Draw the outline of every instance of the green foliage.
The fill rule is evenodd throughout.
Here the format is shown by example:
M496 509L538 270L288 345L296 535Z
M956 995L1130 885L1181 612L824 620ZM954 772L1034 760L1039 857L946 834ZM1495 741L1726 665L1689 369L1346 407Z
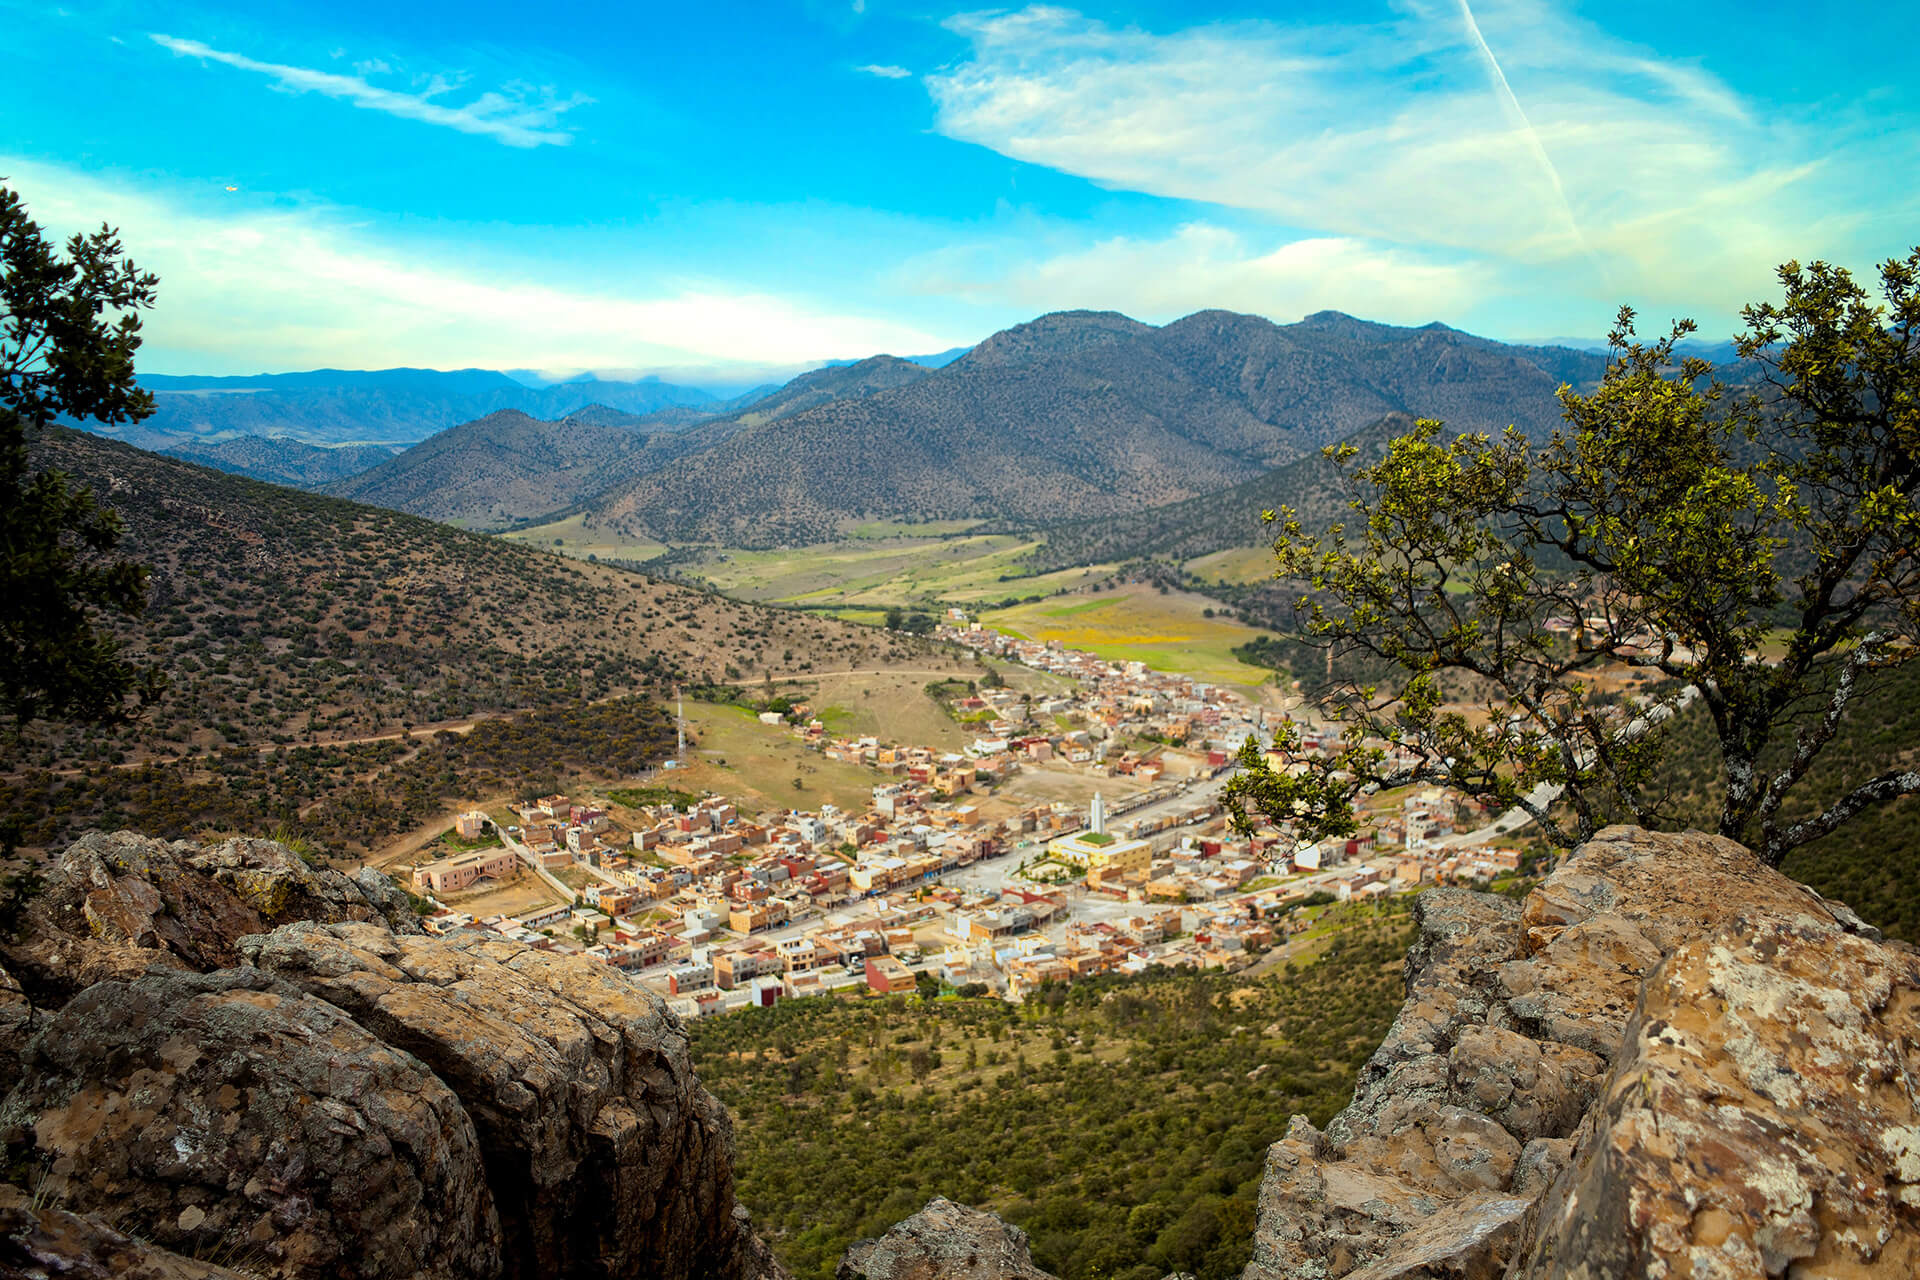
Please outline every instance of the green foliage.
M1266 667L1281 671L1287 670L1290 664L1288 646L1277 637L1261 635L1246 643L1235 647L1231 651L1234 657L1249 665ZM1207 610L1207 615L1212 616L1212 610Z
M1248 1259L1264 1151L1297 1112L1324 1124L1347 1100L1357 1068L1380 1040L1400 1004L1405 917L1337 935L1322 959L1287 978L1161 973L1044 987L1019 1008L991 1000L806 1000L700 1021L689 1028L699 1077L734 1112L740 1192L783 1260L801 1280L825 1280L851 1240L880 1234L936 1195L992 1209L1030 1233L1036 1263L1065 1279L1153 1280L1178 1269L1212 1280L1236 1275Z
M920 610L906 611L894 606L886 611L885 624L888 630L901 631L914 635L924 635L932 632L937 624L937 620L930 614Z
M129 719L163 687L155 671L126 657L121 643L95 620L100 613L136 615L145 603L145 567L111 556L123 532L119 519L61 471L34 466L29 441L61 415L113 423L134 422L152 413L152 398L134 384L133 356L140 344L140 311L153 303L157 280L126 259L111 228L69 240L64 257L29 217L17 193L0 185L0 708L15 732L36 719L107 723Z
M1920 798L1908 796L1868 810L1838 832L1795 849L1782 863L1782 870L1826 896L1844 902L1891 937L1920 944ZM1829 748L1815 762L1802 789L1787 800L1789 819L1816 812L1868 779L1911 762L1920 739L1920 663L1877 674L1859 694L1855 713L1843 719ZM1712 746L1715 728L1705 706L1695 705L1676 718L1672 726L1666 779L1678 825L1701 826L1711 821L1716 799L1724 789L1724 768ZM1777 744L1762 764L1763 774L1777 768L1791 744Z
M1749 306L1738 350L1767 373L1763 391L1736 398L1708 381L1709 365L1675 353L1691 322L1649 345L1635 341L1632 310L1622 308L1606 377L1591 395L1561 389L1566 427L1538 446L1517 430L1443 438L1439 422L1422 421L1366 466L1351 445L1329 452L1348 473L1354 522L1314 533L1288 508L1273 516L1278 573L1306 588L1296 605L1306 635L1338 651L1362 653L1401 672L1390 691L1348 680L1329 698L1347 733L1331 756L1302 755L1297 737L1275 743L1287 766L1272 769L1251 743L1225 798L1243 827L1252 808L1333 834L1352 831L1357 788L1439 782L1498 806L1527 808L1564 843L1587 837L1610 816L1655 826L1674 818L1663 799L1666 717L1697 695L1711 715L1725 780L1711 825L1775 863L1870 807L1920 789L1920 773L1893 767L1798 818L1786 802L1843 722L1862 679L1912 659L1920 625L1920 248L1882 266L1880 306L1839 267L1783 267L1784 303ZM1600 671L1627 667L1656 678L1630 707L1595 681ZM1783 617L1790 625L1783 655L1754 662L1762 641ZM1458 678L1485 703L1483 716L1461 713ZM1564 797L1569 827L1547 813L1547 787ZM1390 743L1412 750L1411 766L1393 757Z

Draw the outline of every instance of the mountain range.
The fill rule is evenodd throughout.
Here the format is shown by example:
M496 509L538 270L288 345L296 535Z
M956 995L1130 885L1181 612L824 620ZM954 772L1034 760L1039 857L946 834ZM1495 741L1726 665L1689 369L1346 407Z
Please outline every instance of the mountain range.
M329 447L314 445L293 438L247 435L214 442L193 441L160 451L172 456L227 472L290 487L307 488L358 474L392 457L394 451L383 445L362 444Z
M650 378L632 382L585 379L535 387L495 371L391 369L374 371L329 370L236 377L141 376L141 386L155 395L156 412L143 422L106 433L144 448L164 449L246 435L292 438L312 444L368 443L405 445L440 431L508 408L552 420L597 403L637 415L675 408L726 407L724 400L710 392Z
M863 519L981 520L1006 528L1060 530L1046 558L1129 544L1177 519L1195 545L1215 545L1239 519L1210 504L1217 495L1264 501L1304 478L1281 470L1392 415L1436 416L1461 429L1547 431L1559 421L1558 387L1596 383L1606 362L1596 351L1504 344L1437 324L1405 329L1327 311L1290 325L1214 310L1156 327L1110 311L1052 313L996 334L956 358L879 356L826 366L730 400L653 379L628 384L586 379L534 388L494 371L323 371L245 379L152 378L162 410L125 436L170 441L174 453L247 474L481 529L569 514L614 537L763 548L829 540ZM309 446L372 439L407 445L392 457Z
M1589 351L1507 346L1439 325L1400 329L1325 311L1287 327L1249 316L1211 310L1157 328L1111 312L1058 312L995 335L952 364L897 385L847 395L758 423L741 414L711 444L628 481L615 481L579 506L589 526L672 541L759 547L820 541L860 518L993 519L1029 528L1126 514L1228 490L1395 413L1440 417L1459 429L1501 429L1510 424L1540 435L1559 422L1558 386L1597 382L1605 359Z

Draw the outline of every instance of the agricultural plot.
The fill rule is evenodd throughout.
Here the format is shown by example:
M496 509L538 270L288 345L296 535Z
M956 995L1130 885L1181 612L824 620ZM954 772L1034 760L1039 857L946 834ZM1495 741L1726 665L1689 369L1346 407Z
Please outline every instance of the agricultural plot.
M582 559L646 561L663 554L668 548L658 542L622 540L603 530L590 530L584 527L581 516L574 516L550 523L500 534L504 539L530 544Z
M1264 633L1219 614L1208 618L1207 611L1220 609L1214 601L1187 592L1162 592L1146 585L1132 585L1109 592L1060 601L1050 600L985 613L982 622L1005 633L1042 641L1054 641L1116 661L1141 661L1159 670L1189 675L1197 680L1252 688L1269 682L1272 672L1239 661L1230 650Z

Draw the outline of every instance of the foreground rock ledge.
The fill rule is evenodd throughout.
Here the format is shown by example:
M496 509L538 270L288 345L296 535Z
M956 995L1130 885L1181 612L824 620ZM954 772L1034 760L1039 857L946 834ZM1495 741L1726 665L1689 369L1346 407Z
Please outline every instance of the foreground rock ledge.
M660 1000L604 964L472 935L441 939L397 936L376 925L300 923L240 941L248 962L341 1009L383 1041L419 1060L456 1092L478 1129L493 1197L505 1234L506 1271L514 1276L719 1277L760 1274L770 1264L756 1238L734 1217L730 1118L693 1075L684 1030Z
M478 1139L458 1099L417 1060L382 1043L339 1010L252 969L204 974L152 973L135 981L97 983L54 1015L22 1056L20 1081L0 1108L0 1128L30 1133L33 1163L44 1171L57 1202L176 1252L247 1255L276 1275L307 1278L484 1277L499 1274L499 1232L478 1154Z
M314 866L272 841L164 842L125 832L86 835L64 853L16 940L0 940L0 1135L7 1174L35 1192L0 1219L0 1276L203 1275L393 1279L778 1280L783 1274L734 1197L729 1119L691 1072L682 1026L659 999L602 965L491 939L423 937L404 896L376 872L350 877Z
M1055 1280L1032 1264L1026 1233L992 1215L938 1197L878 1239L859 1241L850 1246L836 1272L836 1280Z
M1727 839L1607 828L1521 903L1447 888L1415 900L1422 933L1408 957L1408 1002L1361 1075L1352 1102L1321 1134L1299 1116L1269 1153L1249 1280L1709 1277L1918 1277L1920 1265L1920 953L1879 939L1846 910L1776 873Z

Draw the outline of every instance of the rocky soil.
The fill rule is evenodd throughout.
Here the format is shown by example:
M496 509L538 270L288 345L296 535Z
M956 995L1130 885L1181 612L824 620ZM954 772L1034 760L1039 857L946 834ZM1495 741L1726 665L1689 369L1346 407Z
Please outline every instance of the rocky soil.
M67 849L19 936L0 948L0 1136L14 1188L0 1202L0 1277L91 1275L333 1277L367 1280L565 1277L729 1280L782 1275L733 1197L729 1119L693 1076L681 1026L660 1000L598 963L491 940L425 937L402 895L381 877L317 870L272 841L235 840L208 847L93 832Z

